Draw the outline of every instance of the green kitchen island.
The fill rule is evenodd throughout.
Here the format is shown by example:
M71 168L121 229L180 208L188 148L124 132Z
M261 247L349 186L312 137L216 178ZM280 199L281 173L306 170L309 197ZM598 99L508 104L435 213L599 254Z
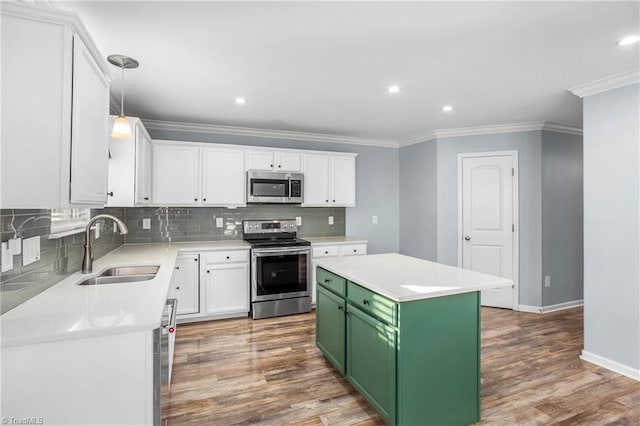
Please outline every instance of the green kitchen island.
M321 259L317 260L316 344L325 356L376 409L392 425L463 425L480 421L480 290L514 285L511 280L397 254L372 255Z

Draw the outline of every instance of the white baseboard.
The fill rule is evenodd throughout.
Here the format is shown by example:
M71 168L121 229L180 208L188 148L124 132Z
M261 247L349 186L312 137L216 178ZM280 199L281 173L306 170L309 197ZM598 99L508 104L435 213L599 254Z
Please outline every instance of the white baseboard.
M518 305L517 310L522 312L535 313L547 313L554 312L562 310L569 309L583 305L583 299L579 300L576 300L553 305L545 306L542 307L538 306L522 305Z
M587 351L583 350L580 356L581 359L607 369L635 380L640 381L640 369L636 369L611 360L594 354Z

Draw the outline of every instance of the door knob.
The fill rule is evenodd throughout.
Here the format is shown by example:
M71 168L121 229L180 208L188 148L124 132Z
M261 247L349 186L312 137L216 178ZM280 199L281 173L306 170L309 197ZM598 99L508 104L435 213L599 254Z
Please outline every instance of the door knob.
M464 237L465 240L468 241L472 238L471 237L467 235L467 236Z

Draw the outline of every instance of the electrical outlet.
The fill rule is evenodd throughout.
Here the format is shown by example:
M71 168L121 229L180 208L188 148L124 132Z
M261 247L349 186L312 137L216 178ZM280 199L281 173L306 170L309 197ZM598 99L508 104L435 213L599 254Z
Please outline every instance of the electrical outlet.
M40 260L40 238L41 237L37 236L23 240L23 266L25 266Z
M1 271L4 272L8 271L13 269L13 255L10 251L8 242L2 242L1 246L2 260L2 264Z
M96 222L92 228L94 231L94 237L95 239L99 239L100 237L100 230L101 232L100 222Z
M544 281L544 286L546 287L550 287L551 285L551 277L549 276L545 276Z
M112 222L113 227L113 231L111 232L115 233L113 234L118 233L118 229L117 224L116 222Z
M296 221L296 225L298 226L302 226L302 218L298 216L299 217L295 217Z
M378 216L374 215L373 217L372 215L372 224L377 224L378 222Z
M329 225L333 225L334 223L334 216L328 216L328 223Z
M216 220L216 227L219 228L223 228L224 224L223 219L222 217L217 217Z
M145 230L147 230L151 229L151 222L150 218L143 218L143 223L142 223L144 231Z

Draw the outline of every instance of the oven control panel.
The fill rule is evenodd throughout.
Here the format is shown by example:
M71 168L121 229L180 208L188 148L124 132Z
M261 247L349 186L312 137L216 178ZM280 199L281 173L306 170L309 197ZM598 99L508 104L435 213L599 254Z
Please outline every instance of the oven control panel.
M296 233L297 230L296 219L279 219L277 220L247 220L243 221L243 234L271 234L292 233Z

